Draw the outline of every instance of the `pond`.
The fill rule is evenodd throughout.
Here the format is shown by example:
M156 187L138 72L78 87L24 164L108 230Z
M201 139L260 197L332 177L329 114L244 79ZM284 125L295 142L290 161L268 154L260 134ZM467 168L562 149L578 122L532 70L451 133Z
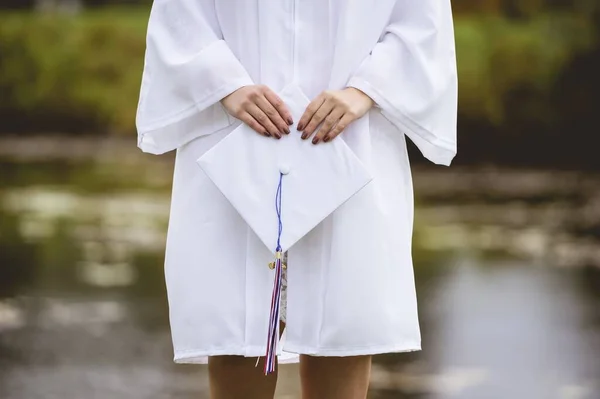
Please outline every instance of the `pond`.
M138 153L129 140L36 140L0 141L0 399L149 398L208 398L205 367L173 365L162 265L173 157L152 157ZM371 398L442 399L520 398L535 399L597 399L600 392L600 176L572 171L540 171L487 168L414 168L417 207L414 243L415 267L424 351L377 357L373 368ZM277 398L299 398L296 366L283 366Z

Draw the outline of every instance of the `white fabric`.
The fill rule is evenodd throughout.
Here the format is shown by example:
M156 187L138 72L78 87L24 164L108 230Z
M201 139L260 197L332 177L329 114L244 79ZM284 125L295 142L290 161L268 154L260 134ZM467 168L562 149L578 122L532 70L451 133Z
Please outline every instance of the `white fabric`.
M209 355L264 356L273 273L267 266L273 255L195 162L240 123L226 114L217 100L245 84L265 84L277 92L295 82L310 99L323 90L354 86L368 93L378 105L364 117L350 125L340 137L367 168L374 180L289 249L286 334L283 351L324 356L343 356L420 350L420 338L411 254L413 211L412 184L404 134L408 135L432 162L448 165L456 152L456 74L450 0L242 0L155 0L149 26L148 47L138 114L139 146L145 151L159 154L177 148L165 267L175 356L177 362L201 362Z
M316 147L308 140L302 140L300 132L291 125L291 134L285 135L279 140L256 134L248 125L242 124L198 160L198 164L234 207L256 235L275 255L278 241L278 220L275 206L277 189L282 172L282 213L283 227L280 239L281 250L285 252L317 225L372 180L365 167L343 140L334 140ZM283 89L279 96L288 106L294 120L298 121L310 102L297 86L293 85Z

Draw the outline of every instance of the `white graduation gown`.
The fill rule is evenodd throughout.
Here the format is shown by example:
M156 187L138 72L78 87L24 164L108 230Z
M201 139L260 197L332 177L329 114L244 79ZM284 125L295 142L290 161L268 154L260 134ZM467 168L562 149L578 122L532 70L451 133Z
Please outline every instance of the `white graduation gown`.
M137 119L140 149L157 155L177 148L165 265L175 361L183 363L203 362L211 355L263 356L265 352L273 273L267 266L273 256L198 166L196 160L240 123L225 112L218 100L244 85L265 84L277 92L290 83L297 83L310 99L324 90L353 86L365 92L378 104L366 116L354 122L337 140L344 139L375 179L290 249L288 262L287 325L282 347L285 355L347 356L420 350L420 337L411 251L414 197L404 134L410 138L427 158L436 164L449 165L456 152L457 77L450 0L244 0L155 0L150 18L146 56Z

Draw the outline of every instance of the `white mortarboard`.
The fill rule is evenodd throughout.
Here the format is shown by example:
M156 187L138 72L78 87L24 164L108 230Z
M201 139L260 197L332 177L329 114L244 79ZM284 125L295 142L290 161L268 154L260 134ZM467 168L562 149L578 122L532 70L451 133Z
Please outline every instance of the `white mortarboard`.
M310 140L303 140L295 127L309 103L308 99L296 85L286 87L279 95L291 111L294 122L289 135L284 135L280 140L260 135L243 123L197 160L198 164L261 240L275 255L275 282L265 366L265 373L274 371L274 352L278 336L279 296L281 281L281 255L372 180L370 175L362 163L342 139L338 138L326 143L313 145Z

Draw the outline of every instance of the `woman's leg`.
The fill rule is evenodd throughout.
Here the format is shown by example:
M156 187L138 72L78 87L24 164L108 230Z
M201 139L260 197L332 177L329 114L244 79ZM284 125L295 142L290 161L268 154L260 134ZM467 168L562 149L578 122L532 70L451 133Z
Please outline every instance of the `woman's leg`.
M217 356L215 357L210 357L208 365L211 399L273 399L277 380L277 371L269 376L265 376L263 371L264 361L264 356L260 361L259 365L255 368L256 362L256 358L249 358L237 356Z
M314 357L302 355L300 359L300 368L302 391L302 399L366 399L369 383L371 367L371 356L341 357Z
M276 387L278 371L278 365L276 363L275 372L266 377L264 374L264 362L265 358L261 357L258 366L256 364L256 358L249 358L238 356L218 356L209 358L208 366L209 370L209 380L211 395L211 399L273 399ZM280 337L285 327L285 323L280 321Z

